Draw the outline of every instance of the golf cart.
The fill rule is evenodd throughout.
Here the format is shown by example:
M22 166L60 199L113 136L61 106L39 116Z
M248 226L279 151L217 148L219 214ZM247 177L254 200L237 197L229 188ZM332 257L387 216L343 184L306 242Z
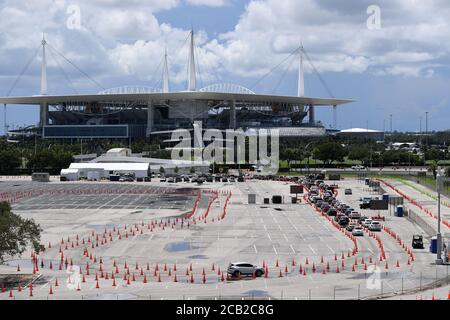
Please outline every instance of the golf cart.
M424 249L423 240L423 236L419 235L413 235L412 246L415 249Z

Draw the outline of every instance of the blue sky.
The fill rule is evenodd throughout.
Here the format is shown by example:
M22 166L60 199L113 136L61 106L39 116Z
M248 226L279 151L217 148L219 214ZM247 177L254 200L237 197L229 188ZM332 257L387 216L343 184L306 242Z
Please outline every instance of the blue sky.
M414 0L380 0L374 9L370 0L332 1L328 0L133 0L124 2L113 0L44 0L40 1L16 0L4 0L0 6L0 95L5 95L37 47L44 31L50 44L106 88L130 85L159 86L161 78L159 67L165 48L169 55L172 90L184 90L186 81L187 47L184 42L192 25L196 29L197 58L200 65L200 86L218 82L228 82L250 87L273 67L286 58L302 42L314 64L336 97L356 99L355 103L339 108L338 128L360 127L378 129L389 128L389 114L393 115L394 130L419 131L421 116L425 127L425 112L429 111L429 127L435 130L450 130L450 92L449 88L450 36L450 2L443 0L418 1ZM55 54L48 54L49 94L80 93L93 93L101 90ZM295 95L297 91L297 62L292 58L253 88L256 92ZM13 96L39 94L40 54L33 61L11 94ZM36 124L38 120L38 108L8 106L7 123L11 126ZM306 95L329 97L308 63L306 69ZM328 128L332 122L332 108L318 109L318 117ZM71 82L67 80L59 66L63 67ZM0 133L4 126L2 116Z

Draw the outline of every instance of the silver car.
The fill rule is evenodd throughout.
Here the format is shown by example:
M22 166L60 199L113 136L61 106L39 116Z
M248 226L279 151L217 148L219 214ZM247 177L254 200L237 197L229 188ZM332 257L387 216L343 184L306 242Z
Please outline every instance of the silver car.
M364 232L362 227L356 226L358 227L355 227L352 231L352 235L355 236L364 236Z
M256 266L252 264L245 262L236 262L234 263L230 263L229 267L228 268L227 273L233 277L238 277L240 273L240 275L247 275L247 276L255 274L256 277L261 277L265 272L264 268Z
M380 222L376 221L372 221L368 228L371 231L381 231L381 226Z

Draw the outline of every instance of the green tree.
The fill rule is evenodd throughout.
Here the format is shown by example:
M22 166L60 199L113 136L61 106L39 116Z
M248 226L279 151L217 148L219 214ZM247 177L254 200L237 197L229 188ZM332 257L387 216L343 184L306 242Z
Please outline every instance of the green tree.
M63 150L57 147L56 150L41 150L35 154L36 153L30 153L27 157L27 165L28 169L37 170L44 170L48 169L56 171L60 171L60 170L68 167L73 160L73 155L69 152Z
M316 160L320 160L326 164L330 164L336 161L343 161L345 157L348 153L345 147L338 143L333 141L329 141L321 144L316 147L313 152L313 156Z
M21 166L21 157L18 151L12 150L7 150L9 149L5 150L0 150L0 172L3 173L8 173L13 170Z
M39 225L35 223L33 219L25 219L13 213L8 202L0 202L0 262L3 262L6 256L10 256L21 255L26 249L31 244L35 250L39 250L40 238L40 234L42 230Z
M435 181L437 177L438 163L435 159L429 166L428 169L428 171L433 173L433 174Z
M163 168L162 165L159 169L160 174L163 175L165 172L164 166Z
M291 166L292 161L302 161L304 158L304 156L301 150L300 149L286 148L287 149L283 149L280 153L280 157L282 161L283 160L287 161L289 169Z
M364 145L355 145L357 146L352 146L350 150L348 155L348 159L356 161L366 162L370 157L370 150Z
M177 174L179 173L179 168L177 165L174 169L174 173Z

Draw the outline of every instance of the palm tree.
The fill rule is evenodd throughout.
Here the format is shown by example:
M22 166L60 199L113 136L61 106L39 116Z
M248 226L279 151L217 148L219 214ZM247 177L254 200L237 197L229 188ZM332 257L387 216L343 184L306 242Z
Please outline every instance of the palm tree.
M428 167L428 171L433 173L434 178L436 181L437 176L438 164L437 160L433 160L433 163Z

